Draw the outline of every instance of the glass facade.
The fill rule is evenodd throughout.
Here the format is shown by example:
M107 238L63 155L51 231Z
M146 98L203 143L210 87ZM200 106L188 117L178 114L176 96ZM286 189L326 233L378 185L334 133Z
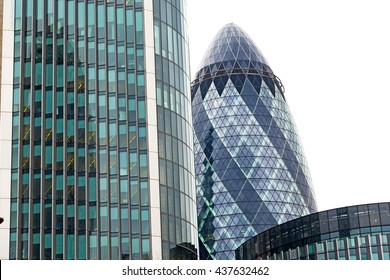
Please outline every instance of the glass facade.
M194 169L194 163L191 112L189 62L187 24L184 6L186 2L182 0L154 0L154 33L155 51L158 137L159 141L158 146L161 212L163 259L197 259L197 246L198 242L197 229Z
M196 258L196 214L190 117L188 54L184 1L120 0L34 0L30 1L14 0L14 55L11 192L10 259L111 259ZM148 50L145 41L150 36L155 44L155 64L145 54ZM154 138L158 141L159 161L150 161L150 148ZM157 190L151 191L151 172L160 174ZM158 119L158 138L151 125L153 118ZM151 211L157 204L162 215L152 216ZM152 246L155 238L163 238L158 248ZM153 73L153 82L146 78L148 74ZM163 93L163 104L158 102Z
M277 226L270 229L260 234L241 245L236 251L236 258L242 260L252 259L275 260L390 260L390 203L378 203L376 204L360 205L340 208L324 211L299 218Z
M204 249L201 253L201 258L224 259L234 259L236 248L246 240L269 228L287 221L316 211L317 207L314 197L310 175L293 121L284 96L284 88L280 81L273 73L264 57L246 33L235 24L228 24L219 31L210 46L192 85L192 99L195 151L195 169L196 177L199 237Z

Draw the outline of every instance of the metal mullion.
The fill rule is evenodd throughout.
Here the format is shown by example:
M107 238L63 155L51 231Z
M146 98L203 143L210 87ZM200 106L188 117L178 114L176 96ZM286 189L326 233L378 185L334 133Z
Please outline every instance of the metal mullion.
M57 189L56 185L57 185L57 138L57 112L56 108L57 100L57 87L53 85L52 88L52 132L53 130L52 141L52 203L54 212L52 212L52 224L54 225L57 219L56 203ZM57 11L58 4L53 6L54 19L53 36L53 84L56 84L57 76L57 52L58 48L57 43L57 30L56 25L58 17L58 9ZM56 227L52 227L52 254L51 259L56 259L56 240L57 232L55 228ZM44 35L47 31L46 28L47 24L44 24ZM47 46L46 43L46 36L45 37L45 51ZM45 4L45 11L47 11L47 7ZM46 91L46 82L45 84L45 93ZM55 184L55 189L53 188Z
M96 211L95 209L96 215L96 259L100 259L101 252L100 247L100 235L101 237L100 228L101 221L100 216L100 174L100 154L99 137L100 133L99 128L99 78L98 51L98 46L99 40L97 24L95 25L95 44L96 48L95 57L95 73L96 77L95 81L96 103L97 108L96 113L97 113L96 118L96 142L95 146L96 154L96 196ZM97 22L98 10L99 4L98 6L96 2L95 7L95 17L94 17L96 24Z
M26 47L25 46L25 38L27 38L23 35L25 32L25 24L26 20L25 15L25 6L21 1L20 10L21 17L20 36L20 53L21 51L20 60L20 77L19 81L20 91L20 107L21 109L19 113L20 118L19 122L21 125L19 131L22 132L24 125L24 105L23 107L24 99L24 66L25 62L24 57ZM22 235L21 231L22 225L22 208L23 202L21 197L21 193L23 180L23 173L20 167L22 163L23 145L23 139L19 139L19 147L18 174L19 180L18 185L17 208L17 215L18 219L17 224L17 229L16 236L17 234L15 253L16 259L21 259L21 253Z
M95 206L96 218L96 243L97 241L96 250L96 254L97 260L99 255L99 246L98 248L99 240L99 233L98 229L100 225L99 217L98 198L99 194L98 189L99 180L98 171L99 163L98 152L99 150L97 141L95 141L95 165L97 166L95 169L95 187L94 185L96 196ZM89 224L90 215L89 194L89 178L90 180L89 172L87 172L86 180L88 187L86 187L87 206L86 213L86 259L90 259L90 238L92 235L88 232L90 231ZM95 24L94 29L94 35L93 40L95 47L94 55L95 59L94 65L95 77L95 100L96 112L98 112L98 74L97 53L98 55L97 46L97 38L96 40L97 32L97 27ZM98 139L98 115L96 115L95 120L96 128L95 139ZM87 126L88 136L86 154L89 158L89 126ZM97 15L97 6L95 3L94 8L94 16L95 22ZM90 103L86 102L86 112L88 113L89 109L89 104ZM88 166L86 171L89 171L89 160L87 159ZM87 73L88 77L88 84L89 82L89 67ZM88 97L86 93L86 99L88 102L89 96L89 91L88 93ZM89 114L87 114L88 119L89 118ZM88 61L89 56L87 56Z
M125 122L126 130L126 153L127 173L126 177L127 181L127 188L128 198L127 202L128 216L127 218L128 222L128 238L129 260L133 259L132 258L131 229L131 198L130 175L130 170L129 166L130 158L130 146L129 141L130 137L129 130L129 99L128 76L128 67L127 63L128 59L127 44L127 12L128 8L124 2L123 6L124 16L123 22L124 26L124 47L125 69L125 98L126 118ZM118 241L120 258L121 258L122 254L122 235L121 233ZM120 221L122 220L121 213L119 213ZM120 180L119 182L119 189L120 187Z
M85 181L85 189L84 191L85 199L84 203L85 207L85 245L84 243L85 251L85 257L87 260L87 253L88 249L87 244L87 227L88 221L87 217L88 203L87 189L88 181L88 143L87 139L88 135L88 113L87 106L88 102L87 85L88 58L88 38L87 34L88 24L87 20L88 10L88 2L85 2L84 15L84 72L84 105L85 103L84 110L84 121L85 125L84 130L84 153L85 157L84 161L85 171L84 169L85 175L84 173ZM78 255L77 257L78 260ZM78 250L77 253L78 254Z
M45 131L44 127L46 128L45 124L46 116L45 117L46 111L44 107L46 103L46 87L44 86L46 79L46 71L43 70L46 69L46 26L47 26L46 22L46 18L43 14L42 23L42 55L41 62L42 66L41 87L41 121L42 119L41 137L41 179L45 173L43 169L44 161L46 157L46 144L44 140L44 131ZM41 196L40 201L41 202L40 209L40 254L40 260L44 259L45 246L45 242L44 219L44 213L45 205L44 200L42 195ZM46 2L44 1L42 5L44 11L46 11ZM41 194L43 193L44 185L42 181L41 188ZM52 206L53 204L53 194L52 196ZM52 175L52 182L53 180L53 173Z
M90 232L89 223L90 215L89 192L90 184L89 186L90 181L89 170L90 172L89 157L89 108L89 91L85 90L86 94L85 93L86 102L85 104L86 116L86 164L87 162L86 169L86 188L85 192L86 198L86 253L86 259L89 260L90 258L90 237L89 230ZM86 88L89 83L89 40L87 35L86 44L86 53L87 51L86 60L87 70L85 74ZM85 11L87 16L86 17L87 27L86 34L88 34L88 2L87 3ZM95 90L96 88L96 48L95 49ZM94 5L94 19L96 16L96 5ZM96 35L95 35L93 39L96 47ZM95 157L96 159L96 143L95 145ZM96 26L95 27L94 34L96 34ZM97 100L94 101L97 107ZM95 183L95 193L96 191L96 181ZM96 164L97 163L95 159ZM96 175L96 169L95 172Z
M64 185L63 192L63 230L62 228L63 234L63 260L66 260L67 250L67 205L67 201L66 197L67 193L67 180L68 178L66 161L67 159L67 143L66 139L67 133L67 95L68 91L67 86L68 80L67 82L68 59L67 60L68 40L68 6L67 1L64 1L64 26L63 41L64 67L63 76L64 80L63 95L63 137L62 141L63 145L63 187Z
M106 126L106 134L108 139L109 133L109 112L108 108L109 102L109 96L108 91L109 93L108 80L108 43L107 36L108 22L107 3L105 0L103 4L104 10L104 16L105 14L104 21L105 19L104 26L104 32L105 54L105 67L104 65L105 73L105 92L104 97L105 95L106 109L105 107L106 112L106 116L105 120ZM109 141L106 141L105 148L106 148L107 166L107 174L106 172L107 180L107 200L106 204L107 210L107 221L108 227L107 236L107 240L108 260L110 257L110 249L109 251L111 222L110 220L111 216L110 205L110 193L111 189L110 184L110 156ZM98 219L99 223L99 231L98 229L99 236L98 241L99 247L98 245L99 251L99 258L102 259L101 248L101 238L103 235L100 229L100 220L101 222L100 213L100 191L99 194L99 199L98 203L99 205L98 209L99 217ZM99 130L99 121L97 124L97 130ZM99 95L99 88L98 86L98 97ZM100 190L100 184L99 187Z
M74 239L74 245L73 243L74 251L74 259L77 259L78 251L77 241L78 233L77 235L78 215L77 216L78 205L77 201L78 195L78 164L77 160L78 156L78 144L76 140L78 135L78 129L76 129L78 122L78 87L78 48L79 44L78 35L79 37L78 30L78 3L76 0L74 3L74 42L75 40L74 49L74 80L73 84L74 98L74 105L73 103L74 111L74 128L73 126L74 132L74 142L73 140L74 150L73 152L74 156L74 205L74 233L73 231Z
M75 259L79 259L79 245L78 247L79 239L79 227L78 212L79 208L78 199L78 188L77 186L76 197L77 207L75 215ZM84 162L84 167L87 166L87 153L86 155L87 149L86 138L87 124L86 103L87 105L86 98L86 92L85 88L86 82L86 74L84 73L84 78L83 82L84 88L84 105L85 103L84 112L84 157L85 155ZM84 40L84 72L86 68L87 70L87 57L86 52L88 45L86 34L86 26L87 12L88 6L86 1L84 4L84 16L83 14L84 22L84 36L83 34ZM75 116L77 116L76 120L76 127L77 127L75 135L78 136L78 109ZM86 194L87 186L87 181L85 181L84 191L84 195ZM87 172L86 168L84 168L84 178L87 178ZM87 210L87 204L85 199L84 204L86 212ZM78 170L78 163L76 159L76 168L74 169ZM86 244L84 244L84 249L86 253L87 251ZM85 237L87 237L87 232L85 227ZM78 95L75 101L77 105L78 99ZM76 152L76 158L79 156ZM84 224L87 225L87 219ZM78 24L78 17L76 21ZM78 181L78 174L77 176L77 183ZM77 151L78 153L78 146ZM77 33L78 35L78 30Z
M118 259L120 259L121 253L121 249L120 242L122 234L121 227L121 222L120 191L120 153L119 132L119 119L118 115L119 107L119 100L118 96L119 92L119 84L118 79L119 75L118 62L118 37L117 8L117 4L118 3L114 2L114 20L115 54L115 59L116 89L116 118L115 122L116 126L116 148L117 156L116 154L117 166L117 173L116 177L117 181L117 192L116 196L117 200L117 208L118 214L117 212L118 234ZM112 259L111 250L112 252L111 236L109 236L110 240L110 259ZM111 213L111 206L110 208L110 215ZM110 201L111 203L111 198Z
M78 259L79 252L78 239L79 235L78 234L78 211L79 207L78 202L78 185L79 184L75 183L75 206L76 204L75 211L75 247L75 259ZM78 139L78 88L77 86L77 92L75 92L75 104L74 106L77 110L75 110L75 139ZM77 162L78 154L78 142L75 146L75 172L77 176L75 176L75 182L78 182L78 160ZM86 34L84 31L84 56L86 59L86 52L88 45ZM79 38L78 29L78 16L75 16L75 26L77 26L77 30L75 38L77 38L77 43ZM87 7L86 3L84 3L84 28L86 25L86 17ZM84 103L87 104L86 99L85 101L86 96L85 89L86 79L84 74ZM75 80L78 86L78 67L77 68L77 73L75 70ZM78 50L78 43L75 49L75 56L77 59ZM87 128L87 123L88 122L84 121L86 125L84 129L84 136ZM84 164L86 166L87 157L85 157ZM78 2L75 6L78 12ZM87 64L85 58L84 69ZM84 112L85 117L87 112ZM85 188L86 190L87 188L86 183ZM87 150L85 146L85 152ZM87 205L85 202L85 208ZM87 250L87 247L84 249ZM74 14L77 15L77 13ZM77 130L76 128L77 125Z
M31 100L30 109L30 125L29 164L29 189L28 206L29 210L28 217L29 215L28 230L28 259L32 259L33 243L33 200L34 178L34 167L33 169L34 161L34 149L35 145L34 136L35 138L34 132L35 108L34 104L35 86L35 55L36 51L35 40L35 26L34 21L36 13L35 5L36 1L32 1L31 4L32 9L31 14L31 28L31 45L30 68L30 102Z

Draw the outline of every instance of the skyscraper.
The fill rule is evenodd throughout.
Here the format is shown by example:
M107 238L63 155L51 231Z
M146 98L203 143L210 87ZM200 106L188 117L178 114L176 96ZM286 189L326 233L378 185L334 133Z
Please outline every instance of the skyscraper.
M273 72L265 58L245 32L234 24L228 24L221 29L214 39L205 55L195 79L192 84L192 99L195 153L195 164L197 195L199 237L203 245L203 258L224 259L234 259L236 248L251 237L271 227L313 212L317 209L310 176L297 132L285 99L282 83Z
M162 1L144 0L34 0L30 1L13 0L4 2L3 70L1 114L1 215L5 217L1 232L1 247L9 247L9 254L0 258L21 259L193 259L197 257L197 243L195 195L188 49L185 12L186 0Z

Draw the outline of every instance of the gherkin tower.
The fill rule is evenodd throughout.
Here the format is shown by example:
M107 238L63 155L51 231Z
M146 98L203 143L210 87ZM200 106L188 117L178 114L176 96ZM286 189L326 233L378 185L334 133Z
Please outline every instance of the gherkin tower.
M195 79L192 84L192 100L195 154L195 165L197 196L198 230L201 243L201 258L224 259L235 259L234 249L251 237L271 227L301 216L309 214L317 210L310 174L293 120L286 102L283 86L260 51L244 31L236 25L232 23L223 27L216 36L205 55Z

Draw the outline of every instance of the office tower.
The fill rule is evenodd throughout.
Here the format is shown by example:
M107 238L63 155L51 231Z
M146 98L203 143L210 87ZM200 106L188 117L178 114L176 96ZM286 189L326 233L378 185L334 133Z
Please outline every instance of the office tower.
M292 260L390 260L390 203L375 203L361 205L344 207L323 211L305 216L271 228L266 231L259 234L241 245L236 251L237 259Z
M193 122L195 134L195 170L196 176L199 238L202 243L201 258L224 259L234 259L236 248L251 237L271 227L313 212L317 209L310 176L294 123L286 102L282 83L273 72L263 55L244 31L234 24L228 24L221 29L214 39L205 55L195 79L192 84L192 94Z
M34 0L28 1L12 0L5 3L3 63L2 100L1 123L2 167L1 210L5 212L0 245L9 247L9 255L1 258L20 259L195 259L197 255L197 235L191 114L188 45L185 14L186 0L162 1L143 0Z

